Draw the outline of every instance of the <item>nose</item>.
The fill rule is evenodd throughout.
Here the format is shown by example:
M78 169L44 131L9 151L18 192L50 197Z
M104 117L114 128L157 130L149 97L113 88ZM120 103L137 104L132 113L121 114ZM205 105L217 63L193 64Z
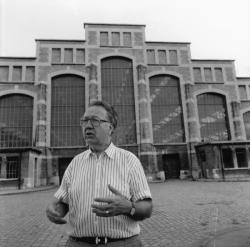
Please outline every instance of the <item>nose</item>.
M86 126L85 124L85 129L90 127L93 128L93 126L91 120L88 120Z

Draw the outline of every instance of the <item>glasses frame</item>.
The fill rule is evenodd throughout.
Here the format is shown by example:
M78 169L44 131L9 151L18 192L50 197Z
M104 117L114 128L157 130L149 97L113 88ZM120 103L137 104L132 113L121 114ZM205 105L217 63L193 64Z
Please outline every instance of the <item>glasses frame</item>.
M95 118L88 118L84 119L80 119L80 126L82 127L86 127L88 124L90 120L91 125L94 127L98 127L102 124L100 123L105 123L105 122L109 123L111 122L106 120ZM95 121L95 123L92 122Z

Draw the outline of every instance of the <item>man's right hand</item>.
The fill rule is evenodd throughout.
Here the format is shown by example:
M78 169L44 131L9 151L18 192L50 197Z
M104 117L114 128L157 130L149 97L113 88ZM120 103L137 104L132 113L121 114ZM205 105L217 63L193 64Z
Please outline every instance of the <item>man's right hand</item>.
M66 215L69 209L68 210L68 205L64 203L57 199L50 204L48 206L46 210L46 214L49 220L54 223L57 224L65 224L68 222L62 218Z

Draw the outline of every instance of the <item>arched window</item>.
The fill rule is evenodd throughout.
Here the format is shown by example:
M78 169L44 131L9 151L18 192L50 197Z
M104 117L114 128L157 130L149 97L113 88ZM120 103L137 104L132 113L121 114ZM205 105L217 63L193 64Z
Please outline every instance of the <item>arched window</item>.
M32 141L33 119L33 98L29 96L20 94L13 94L11 95L4 96L0 98L0 147L25 147L32 146Z
M228 123L228 116L226 108L226 101L224 96L214 93L205 93L197 96L198 112L199 116L200 128L201 139L205 141L215 141L230 140L230 133Z
M151 106L151 110L153 130L154 143L168 143L185 142L185 136L183 120L183 114L181 102L180 88L179 83L179 79L175 77L167 75L157 75L149 78L150 90Z
M79 146L84 145L83 137L80 126L80 117L84 114L85 108L85 81L82 77L74 75L63 75L57 76L52 79L52 86L51 109L51 146Z
M130 144L136 144L136 130L135 107L134 93L133 74L133 67L132 62L130 59L119 57L112 57L110 58L106 58L101 61L101 69L102 91L102 100L107 102L114 106L118 114L118 127L114 135L113 140L117 145Z
M250 111L249 111L245 113L244 112L243 117L245 127L246 139L249 140L250 140Z

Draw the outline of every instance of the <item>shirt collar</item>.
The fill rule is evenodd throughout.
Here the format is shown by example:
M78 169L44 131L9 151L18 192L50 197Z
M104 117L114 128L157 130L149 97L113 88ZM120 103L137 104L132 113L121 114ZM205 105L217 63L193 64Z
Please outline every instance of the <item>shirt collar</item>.
M114 144L111 142L107 149L104 151L105 155L106 155L110 158L113 159L114 157L115 152L115 148L116 148ZM85 157L86 157L87 160L90 156L90 155L94 155L94 151L93 153L92 151L90 148L85 152L87 152Z

